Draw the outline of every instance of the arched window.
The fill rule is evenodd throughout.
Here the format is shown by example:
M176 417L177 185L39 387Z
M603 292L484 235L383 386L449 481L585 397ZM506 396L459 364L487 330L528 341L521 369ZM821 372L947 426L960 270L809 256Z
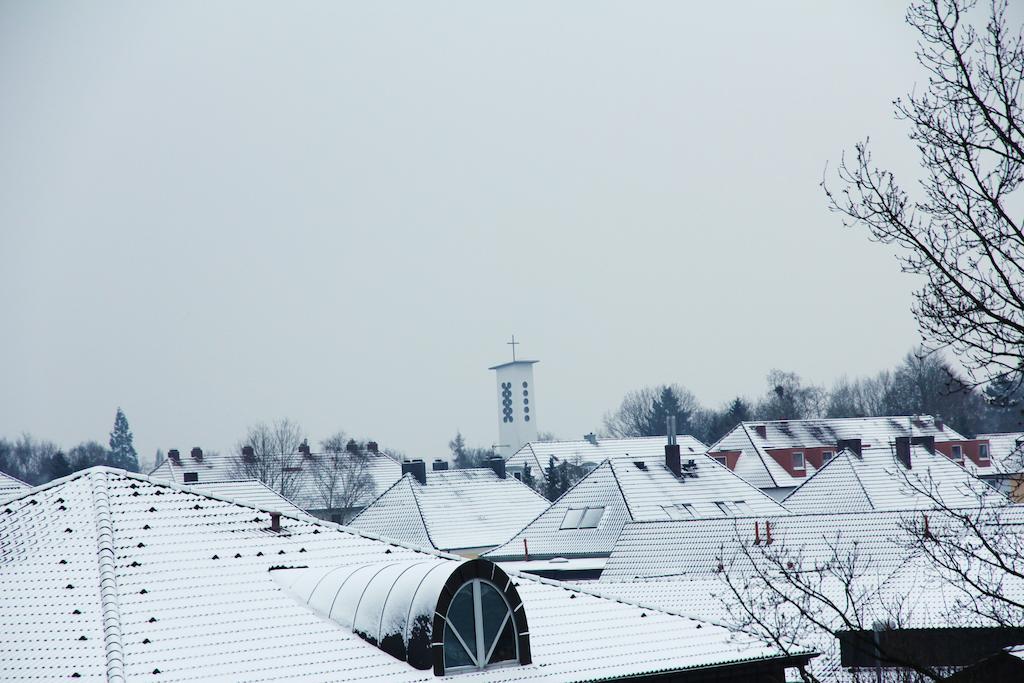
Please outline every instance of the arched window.
M514 663L519 660L518 641L513 614L504 594L494 584L482 579L472 579L461 586L453 597L444 618L445 623L443 640L444 666L446 673L464 670L480 669L505 662Z

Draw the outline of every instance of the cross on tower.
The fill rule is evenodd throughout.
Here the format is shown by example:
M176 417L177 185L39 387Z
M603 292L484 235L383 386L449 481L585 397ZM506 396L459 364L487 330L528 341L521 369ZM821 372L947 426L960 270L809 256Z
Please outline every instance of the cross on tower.
M507 342L507 344L512 346L512 350L513 362L517 361L516 360L516 346L521 343L515 340L514 334L513 334L510 342Z

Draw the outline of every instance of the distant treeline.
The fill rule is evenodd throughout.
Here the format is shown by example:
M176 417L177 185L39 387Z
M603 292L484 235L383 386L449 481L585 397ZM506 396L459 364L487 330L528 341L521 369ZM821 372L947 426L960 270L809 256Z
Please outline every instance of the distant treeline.
M1024 431L1024 395L1019 377L1004 377L982 388L973 386L963 379L952 366L939 356L912 350L895 368L867 377L855 378L841 377L830 388L806 384L796 373L773 370L768 374L766 392L754 401L738 396L720 408L707 408L685 387L675 384L646 387L627 394L618 409L607 414L603 422L605 435L619 437L665 435L667 417L675 415L678 432L692 435L711 445L741 421L926 414L940 416L955 429L969 436L980 433Z
M81 469L99 465L104 465L132 471L139 471L138 457L133 444L133 436L124 413L118 407L108 447L94 441L84 442L66 451L50 441L38 440L27 433L12 441L0 437L0 470L29 484L36 485L68 475Z

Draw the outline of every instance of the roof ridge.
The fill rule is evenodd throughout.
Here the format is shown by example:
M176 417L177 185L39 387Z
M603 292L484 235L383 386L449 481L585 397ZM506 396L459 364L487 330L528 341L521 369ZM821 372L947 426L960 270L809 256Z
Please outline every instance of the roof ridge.
M422 508L418 499L416 487L412 484L413 477L410 473L408 477L404 476L401 479L408 479L409 490L411 495L426 536L432 547L438 548L434 540L431 535L429 527L424 516Z
M113 526L107 483L109 472L105 471L92 472L88 478L91 484L96 538L98 569L107 676L107 682L125 682L124 659L121 625L121 620L116 573L116 552L114 547Z
M750 435L745 422L740 423L744 434L757 456L774 487L778 488L779 484L775 479L770 469L764 461L764 455L761 451L760 447L756 444Z
M613 461L610 458L606 459L614 481L619 491L621 497L626 507L629 518L631 520L635 519L627 497L626 496L616 473Z

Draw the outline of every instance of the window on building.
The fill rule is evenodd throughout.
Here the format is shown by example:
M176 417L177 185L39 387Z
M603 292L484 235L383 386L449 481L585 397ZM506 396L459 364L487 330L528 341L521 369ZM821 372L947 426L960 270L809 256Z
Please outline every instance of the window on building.
M731 515L731 511L729 507L726 502L722 501L716 501L715 504L723 515L727 516Z
M522 473L518 472L514 472L516 473L513 473L514 478L521 481L522 479Z
M961 445L953 445L951 449L952 455L952 459L956 461L963 461L963 453Z
M184 478L184 483L193 483L198 482L198 472L185 472L183 476Z
M989 459L989 448L988 444L979 444L979 459L984 460Z
M753 511L749 504L744 500L740 500L738 501L734 501L732 505L737 515L748 515L753 514Z
M724 466L728 466L727 461L727 457L723 455L714 455L713 458L722 465Z
M604 512L605 507L595 507L593 508L587 508L571 509L567 511L563 519L560 529L579 529L596 528L602 517Z
M827 463L832 460L835 456L834 451L823 451L822 455L822 459L823 463Z
M803 452L793 452L792 455L792 465L793 469L798 471L805 470L805 460Z
M691 504L680 504L662 506L663 511L667 514L669 518L674 520L687 519L696 517L695 510Z
M501 663L518 661L518 641L511 609L505 597L500 590L490 583L481 579L474 579L461 586L452 599L444 618L443 648L445 673L479 669Z

